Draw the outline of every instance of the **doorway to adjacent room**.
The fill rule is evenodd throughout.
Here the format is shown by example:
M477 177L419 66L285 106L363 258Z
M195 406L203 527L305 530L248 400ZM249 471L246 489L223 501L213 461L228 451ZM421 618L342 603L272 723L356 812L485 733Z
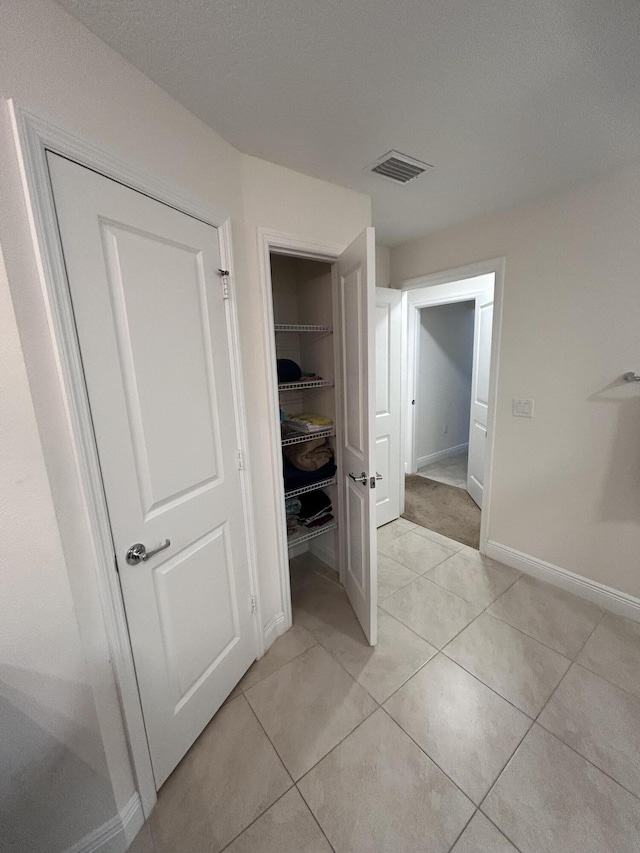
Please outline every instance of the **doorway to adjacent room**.
M493 323L496 277L496 269L471 276L454 272L407 283L404 294L406 339L405 438L405 488L403 517L416 524L481 551L483 523L482 512L488 490L493 442L489 429L490 412L495 393L495 383L497 346L493 346Z

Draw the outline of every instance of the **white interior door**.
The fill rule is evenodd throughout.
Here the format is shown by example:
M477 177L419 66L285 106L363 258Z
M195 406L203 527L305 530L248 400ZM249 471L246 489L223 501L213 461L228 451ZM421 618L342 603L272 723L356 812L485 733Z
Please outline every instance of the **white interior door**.
M402 335L401 290L377 287L375 309L375 344L376 356L375 367L376 373L375 422L376 470L383 479L377 481L376 502L377 528L395 519L400 515L400 464L401 430L400 419L401 397L401 339Z
M482 508L484 481L489 391L491 348L494 296L492 290L476 297L475 304L474 341L470 419L467 491L480 508Z
M373 228L367 228L337 259L337 299L341 357L341 379L339 384L341 471L343 495L343 581L348 596L369 642L374 646L377 640L377 580L375 446L374 430L375 412L375 241Z
M49 166L115 548L156 785L160 787L256 656L244 519L237 459L238 446L229 351L229 320L218 271L220 265L219 230L56 155L49 155ZM126 551L138 542L146 546L148 559L129 565Z

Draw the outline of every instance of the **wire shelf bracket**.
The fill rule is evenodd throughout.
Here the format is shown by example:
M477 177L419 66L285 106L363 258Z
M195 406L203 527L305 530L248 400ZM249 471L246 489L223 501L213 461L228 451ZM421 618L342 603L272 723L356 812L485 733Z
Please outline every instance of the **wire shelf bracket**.
M320 379L316 380L302 380L294 382L282 383L278 384L278 392L284 392L324 387L331 387L335 384L333 380Z
M285 498L293 497L313 491L335 485L338 479L334 476L334 477L317 482L297 489L285 490Z
M274 332L315 332L328 333L332 332L332 327L324 325L302 324L274 324Z
M308 541L324 533L337 529L337 521L332 521L322 526L309 531L310 532L300 535L294 535L288 538L288 548L290 549L298 545Z
M306 433L300 433L293 436L287 436L286 438L282 438L281 443L283 447L311 440L331 437L335 435L335 430L333 427L323 430Z

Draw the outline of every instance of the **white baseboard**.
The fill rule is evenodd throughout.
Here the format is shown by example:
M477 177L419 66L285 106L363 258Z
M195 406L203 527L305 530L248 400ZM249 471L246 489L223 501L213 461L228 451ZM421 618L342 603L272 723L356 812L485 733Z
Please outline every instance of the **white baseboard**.
M310 542L310 549L311 553L322 561L331 568L337 571L337 562L335 553L333 549L329 549L325 544L320 542L317 539Z
M264 645L265 653L280 635L284 633L286 629L285 618L284 612L280 612L267 623L264 627Z
M545 581L590 601L607 610L640 623L640 599L577 574L493 541L488 541L485 550L486 556L541 580Z
M450 457L466 451L467 453L469 445L468 442L417 458L417 469L421 468L425 466Z
M301 544L293 547L288 550L288 556L289 560L302 554L307 552L309 549L309 542L305 542Z
M144 824L144 817L139 793L136 791L124 808L112 818L97 828L65 851L65 853L125 853Z

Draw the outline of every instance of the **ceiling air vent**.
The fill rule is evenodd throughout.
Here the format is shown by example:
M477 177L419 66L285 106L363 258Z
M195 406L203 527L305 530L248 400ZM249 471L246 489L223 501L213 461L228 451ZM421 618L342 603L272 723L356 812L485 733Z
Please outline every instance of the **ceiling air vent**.
M367 167L365 171L369 171L400 184L405 184L415 179L433 166L415 159L396 151L392 150Z

